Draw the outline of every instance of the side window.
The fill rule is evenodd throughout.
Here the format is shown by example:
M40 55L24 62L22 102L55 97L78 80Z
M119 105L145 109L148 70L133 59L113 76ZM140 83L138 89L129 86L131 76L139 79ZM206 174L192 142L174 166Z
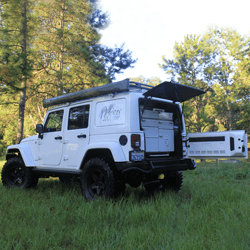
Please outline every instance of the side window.
M89 105L83 105L81 106L75 107L70 109L69 114L68 126L68 130L70 130L86 128L88 127L89 115Z
M52 112L48 115L44 128L44 132L48 132L61 131L62 127L63 113L65 112L62 110L58 111Z

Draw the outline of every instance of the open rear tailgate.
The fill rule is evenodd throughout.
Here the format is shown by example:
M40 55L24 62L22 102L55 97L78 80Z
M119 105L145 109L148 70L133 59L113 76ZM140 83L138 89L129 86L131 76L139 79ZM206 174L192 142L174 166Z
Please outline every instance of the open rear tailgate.
M237 131L210 132L198 133L190 133L187 135L188 141L187 156L190 158L243 158L248 159L247 136L244 130L239 130Z
M174 102L183 102L200 95L206 93L205 91L192 87L173 82L168 82L166 81L162 83L149 90L143 94L146 97L150 96L153 97L161 98L169 100L171 100Z

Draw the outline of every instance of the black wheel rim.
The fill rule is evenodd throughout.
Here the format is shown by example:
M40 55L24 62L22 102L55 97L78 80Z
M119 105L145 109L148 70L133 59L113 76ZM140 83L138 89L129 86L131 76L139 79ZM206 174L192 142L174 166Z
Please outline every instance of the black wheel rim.
M92 196L96 196L95 195L99 196L103 196L105 194L106 186L106 179L104 175L101 171L95 170L97 171L93 171L89 174L88 181L88 189Z
M25 170L20 166L13 166L11 170L9 176L11 182L15 185L19 187L20 186L25 182Z

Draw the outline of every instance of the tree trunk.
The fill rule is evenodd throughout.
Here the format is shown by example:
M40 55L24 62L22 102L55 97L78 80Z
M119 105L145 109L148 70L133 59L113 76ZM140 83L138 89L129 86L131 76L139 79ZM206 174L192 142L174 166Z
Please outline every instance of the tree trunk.
M22 2L22 6L21 15L22 13L21 25L20 34L22 38L21 46L22 50L22 67L23 75L22 77L23 79L21 83L20 99L19 106L18 126L17 139L17 143L19 143L23 138L24 117L25 108L26 96L26 81L27 81L25 72L27 64L27 51L26 47L27 37L27 18L26 14L27 10L27 0L23 0Z
M59 72L57 74L57 83L58 91L57 95L59 96L63 94L63 81L62 83L63 69L64 65L63 64L64 44L63 30L64 28L64 17L65 5L65 1L62 1L62 9L60 15L61 18L60 23L60 27L61 31L59 35L60 52L59 53Z
M231 131L233 126L232 125L232 112L230 104L228 104L228 113L229 127L229 131Z

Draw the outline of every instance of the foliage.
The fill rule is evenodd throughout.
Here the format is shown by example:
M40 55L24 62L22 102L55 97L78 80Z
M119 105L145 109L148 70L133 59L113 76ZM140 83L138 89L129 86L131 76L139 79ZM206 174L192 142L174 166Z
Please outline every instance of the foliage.
M10 93L18 89L20 90L20 96L18 117L17 134L17 144L23 137L24 114L26 98L27 80L31 77L32 67L32 55L33 51L32 44L34 40L36 19L34 18L33 11L34 6L32 0L25 0L21 2L16 0L11 0L7 1L3 0L1 3L1 22L0 26L1 28L0 39L1 43L0 54L0 72L3 77L0 77L2 94L7 92Z
M236 129L245 129L247 132L249 136L250 132L250 125L249 127L250 121L250 59L249 61L250 55L250 37L246 37L242 44L242 45L240 49L235 56L237 59L237 65L236 63L237 70L234 76L234 81L238 82L238 85L236 90L237 96L238 114L237 121L235 125ZM249 139L250 141L250 136Z
M21 2L17 0L0 0L0 26L1 30L0 37L1 44L0 49L0 95L1 102L10 106L1 105L1 112L12 119L19 116L19 121L24 122L24 128L18 124L19 138L23 132L25 137L34 134L35 125L42 122L47 110L41 106L43 99L100 85L106 84L115 79L115 74L119 73L131 66L137 61L132 59L132 51L124 51L123 46L114 48L106 48L99 44L100 36L98 32L109 24L109 16L98 9L97 0L83 0L79 1L71 0L54 0L50 1L44 0L39 1L27 0ZM5 142L3 139L9 130L4 124L5 118L0 123L0 141L1 147L6 147L6 143L13 143L13 134ZM23 3L26 3L26 20L23 11ZM16 108L18 102L21 112L17 113ZM9 126L17 127L16 123L9 123ZM19 100L18 91L21 91L21 99Z
M239 110L238 101L241 97L239 93L241 88L241 83L235 76L238 70L237 65L240 60L237 55L241 51L243 47L245 42L245 38L241 36L238 32L232 29L221 29L217 27L208 29L207 34L210 40L209 41L215 49L217 55L216 59L219 66L219 72L216 77L217 82L218 86L214 88L215 92L211 105L220 112L215 112L216 119L220 120L220 121L224 120L224 125L225 129L230 130L235 129L237 121L239 120Z
M88 22L88 17L91 13L91 7L88 1L58 0L53 1L43 1L37 6L37 10L41 25L40 29L40 33L34 44L38 55L36 68L37 72L36 76L32 85L38 87L34 92L39 92L40 86L44 97L44 92L49 96L54 96L76 91L84 87L84 82L93 85L97 85L101 83L105 83L105 72L102 66L90 59L90 55L87 48L97 43L100 37L95 29L91 27Z
M32 63L30 56L32 48L28 45L33 42L32 41L34 33L34 20L29 12L27 15L28 24L27 25L27 31L30 35L27 38L27 55L24 54L22 47L21 25L22 15L21 8L22 10L22 2L15 0L2 0L0 3L1 14L0 25L1 32L0 33L0 39L1 43L0 50L0 79L1 93L4 93L6 91L11 91L11 89L17 90L21 88L21 83L24 75L27 79L30 75L30 72ZM33 7L30 1L26 1L29 9ZM23 59L27 56L27 61L25 67L23 65Z
M250 221L249 202L249 164L228 164L217 166L209 164L198 164L197 170L184 172L184 183L180 193L167 192L163 193L157 193L153 196L147 196L143 188L134 189L127 187L127 193L123 198L108 201L99 199L92 202L86 202L83 198L78 184L64 185L56 179L40 180L36 189L27 190L7 189L0 184L1 203L0 208L1 217L0 230L0 243L7 249L50 249L54 248L71 249L202 249L249 249L249 225Z
M132 81L137 82L145 84L147 84L155 86L160 84L161 83L161 79L157 77L145 78L144 76L140 75L137 77L131 77L129 78L131 82Z
M105 68L107 76L109 77L109 81L111 82L116 79L115 78L115 74L123 73L125 69L129 67L133 68L133 64L135 64L137 60L132 59L132 52L128 50L124 51L124 43L121 47L111 48L105 47L99 44L97 44L89 48L89 50L94 60L95 61L101 63Z
M175 42L174 51L174 60L168 60L163 55L163 64L158 65L171 76L172 80L176 80L180 83L202 89L208 92L205 95L197 97L185 103L184 113L186 120L187 130L190 132L242 129L249 131L249 87L248 77L250 72L248 59L249 38L243 37L236 31L232 29L221 29L217 27L210 27L204 35L188 35L184 37L184 41L180 43Z
M6 106L2 105L0 107L0 117L1 115L0 124L0 158L6 151L6 149L8 145L10 145L15 144L16 138L16 133L17 121L16 117L18 112L18 106L16 105L10 105ZM5 101L1 96L0 98L0 102Z
M163 55L163 64L159 65L166 73L171 75L171 80L178 80L179 83L185 85L198 88L208 92L207 94L193 98L192 100L186 102L185 105L184 114L186 118L186 124L189 131L203 132L208 126L214 122L207 114L209 95L210 97L211 86L216 74L212 74L217 72L217 65L215 61L216 55L212 46L208 43L208 39L206 35L202 36L190 35L184 36L184 41L180 43L175 42L174 49L174 60L168 60Z

